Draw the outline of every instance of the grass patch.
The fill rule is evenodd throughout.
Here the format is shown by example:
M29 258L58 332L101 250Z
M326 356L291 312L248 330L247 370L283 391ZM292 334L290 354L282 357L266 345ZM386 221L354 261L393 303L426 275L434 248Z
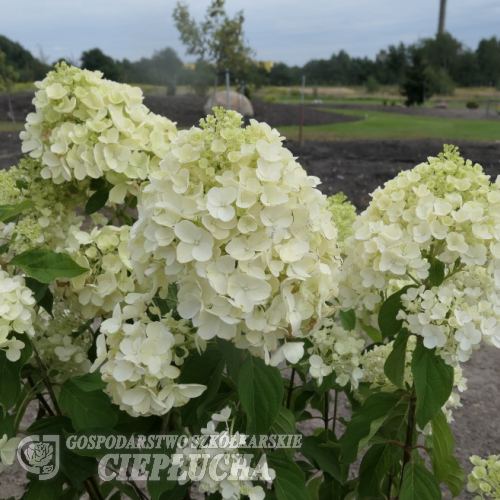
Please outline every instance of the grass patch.
M23 130L24 128L24 124L23 122L19 122L15 123L10 121L0 121L0 132L18 132Z
M326 125L308 126L304 128L304 137L309 140L349 140L372 139L399 139L403 140L416 139L433 139L464 140L490 142L500 139L500 121L490 121L414 116L393 113L371 112L359 110L347 110L331 109L327 111L363 118L361 121ZM298 126L280 127L280 133L291 139L298 139Z

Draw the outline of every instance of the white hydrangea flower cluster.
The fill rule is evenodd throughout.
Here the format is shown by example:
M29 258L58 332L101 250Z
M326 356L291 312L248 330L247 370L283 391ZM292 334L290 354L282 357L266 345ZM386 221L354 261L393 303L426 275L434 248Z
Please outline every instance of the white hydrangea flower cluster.
M7 358L11 361L15 361L20 358L21 350L25 344L11 335L11 332L24 333L32 337L34 333L33 323L35 319L35 314L34 307L36 303L31 290L26 285L23 276L10 276L7 272L0 269L0 349L5 351Z
M355 233L347 242L345 263L340 290L342 307L346 309L356 308L357 317L367 324L372 324L384 298L408 284L417 288L407 291L405 304L409 309L409 315L401 314L411 332L424 336L426 347L442 347L441 354L450 364L467 359L483 337L490 344L498 343L500 332L499 302L495 289L500 288L500 180L493 185L480 167L462 159L455 148L445 146L445 152L410 170L402 173L374 192L371 204L357 219L354 225ZM444 266L444 282L438 287L433 288L429 275L431 263ZM451 307L456 309L449 319L445 314Z
M100 367L102 378L107 384L106 390L116 404L133 416L162 415L166 413L173 407L183 406L192 398L200 396L206 387L199 384L179 384L174 381L181 374L180 368L191 349L205 347L196 343L196 339L188 320L175 321L170 312L157 320L151 319L151 315L160 316L160 311L153 307L145 311L145 305L138 300L137 294L130 294L126 300L137 305L116 306L111 317L101 324L101 333L97 339L97 358L93 365L92 371Z
M38 90L33 101L37 111L27 116L26 130L21 133L23 153L28 153L33 158L40 158L43 164L42 177L59 184L75 179L96 178L104 177L115 186L110 193L110 202L122 203L128 191L134 191L136 187L133 181L146 179L149 172L169 150L170 136L176 133L175 125L169 119L153 114L143 104L143 95L140 88L105 80L102 73L84 70L61 63L42 81L36 83Z
M192 321L202 339L207 340L217 337L233 341L270 361L270 352L278 350L278 339L307 336L327 313L326 300L337 293L339 252L336 242L337 232L325 197L316 188L320 180L308 175L283 145L278 132L267 125L252 120L250 127L242 128L242 117L237 112L220 110L200 123L202 127L180 132L158 170L149 175L150 184L141 191L139 202L139 218L131 233L131 258L139 281L164 291L170 282L179 282L178 309L181 316Z
M346 262L347 274L343 291L346 302L356 304L356 290L362 291L362 296L371 291L379 291L393 279L424 281L429 277L429 257L437 257L450 268L459 259L463 267L485 266L500 287L500 181L492 185L480 166L462 159L455 148L445 147L445 153L408 171L404 171L373 193L373 199L368 209L359 216L354 224L355 234L349 241L349 256ZM372 299L372 308L380 299ZM370 300L365 300L364 306L370 305Z
M317 380L320 385L325 377L335 372L336 378L336 383L343 387L350 383L353 388L357 389L359 385L359 381L363 378L363 371L360 367L360 360L365 344L365 340L358 335L355 331L348 331L334 321L333 317L325 320L321 329L312 333L310 337L313 347L308 349L310 366L309 371L310 375Z
M500 290L485 267L476 267L459 272L443 282L440 286L427 289L423 286L416 288L409 288L402 298L402 302L405 309L400 311L399 318L403 319L412 333L422 336L424 344L428 349L437 348L437 352L451 365L468 360L474 350L479 349L481 341L500 349Z
M239 452L237 445L239 441L238 434L232 434L228 422L231 416L231 409L227 406L219 413L213 414L206 428L201 429L201 434L211 436L205 446L200 445L196 447L192 443L184 448L177 449L176 453L184 455L184 463L180 469L185 472L187 477L189 472L201 477L195 483L196 490L201 494L206 493L210 494L219 493L224 500L238 500L243 497L247 497L251 500L265 500L265 491L262 486L253 484L251 477L253 470L246 457ZM261 468L262 477L272 484L276 472L264 463ZM238 476L232 474L232 464L238 464ZM217 427L224 422L226 427L221 431L217 431ZM207 468L207 457L217 457L217 460L208 460L209 465ZM224 478L216 482L216 477ZM212 446L216 442L220 447Z
M109 225L103 225L105 221L100 214L94 214L93 218L95 223L100 222L99 227L95 227L89 231L84 231L76 227L72 227L67 238L65 251L69 253L77 264L90 270L88 272L70 280L68 293L73 296L73 309L79 311L85 319L91 318L111 313L116 305L122 303L126 295L135 290L135 279L132 272L128 247L130 232L130 227L125 225L120 227Z
M0 439L0 474L4 471L6 467L13 464L18 446L22 439L14 437L9 439L6 433Z
M483 459L478 456L473 456L469 458L474 467L468 478L467 490L472 493L477 493L473 500L500 499L500 456L496 455L490 455L487 459Z
M93 341L93 337L90 331L90 325L86 325L82 317L71 310L66 309L66 304L59 297L54 301L53 318L43 310L39 310L34 326L35 334L33 341L39 355L52 379L56 383L55 388L61 385L69 378L73 376L83 375L89 372L91 364L88 358L88 353Z
M387 359L393 350L394 340L388 343L376 345L362 354L360 358L360 363L363 373L360 383L369 384L370 388L384 392L395 392L397 389L387 377L384 372L384 366ZM453 422L452 410L461 407L460 398L460 393L467 391L467 379L463 376L463 372L460 365L454 365L454 386L458 392L452 392L449 399L442 409L449 422ZM412 356L416 346L416 340L414 336L409 336L406 352L406 359L404 377L404 383L410 387L413 385L413 375L411 369ZM363 397L359 391L356 395L361 401Z
M9 244L8 255L12 256L39 245L58 251L63 251L68 233L73 226L80 226L84 220L83 216L77 215L74 209L78 206L84 206L87 198L89 182L81 182L78 186L74 183L67 183L61 186L57 186L50 180L41 179L42 166L40 161L26 157L20 160L18 165L0 173L0 205L17 205L22 203L31 202L23 211L21 216L16 222L0 223L0 244Z

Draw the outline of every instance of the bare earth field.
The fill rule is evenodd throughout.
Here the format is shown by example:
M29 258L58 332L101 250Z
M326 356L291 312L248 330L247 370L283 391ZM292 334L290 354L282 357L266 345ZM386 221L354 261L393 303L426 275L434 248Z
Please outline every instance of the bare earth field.
M407 169L425 160L427 156L434 156L442 150L442 142L434 140L404 141L373 141L308 142L301 149L297 143L290 141L286 143L309 173L321 177L323 184L319 187L328 195L343 190L361 211L366 207L370 199L368 194L402 170ZM463 407L454 413L455 420L452 425L457 442L456 451L457 457L466 470L470 470L468 457L473 454L500 454L500 349L484 347L464 367L465 375L469 380L469 390L462 395ZM196 97L169 98L152 96L146 98L146 105L159 114L164 114L183 127L188 127L196 123L202 116L203 99ZM500 143L458 143L464 156L482 165L488 174L495 178L500 174ZM259 103L255 102L256 118L267 122L274 126L296 124L298 106ZM20 141L17 133L0 132L0 168L7 168L15 163L20 156ZM1 476L0 498L18 497L22 495L22 471L17 467L11 467ZM335 123L353 118L308 108L307 116L310 124ZM14 109L19 122L31 109L31 95L25 94L19 97L15 96ZM0 121L6 121L6 100L0 95ZM462 500L469 499L474 496L464 493L458 498ZM441 112L455 110L435 110Z

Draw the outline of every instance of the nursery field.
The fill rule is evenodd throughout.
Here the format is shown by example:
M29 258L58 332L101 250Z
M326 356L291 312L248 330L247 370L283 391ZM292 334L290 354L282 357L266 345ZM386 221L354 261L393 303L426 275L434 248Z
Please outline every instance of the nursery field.
M352 105L308 106L305 115L305 144L301 147L296 141L298 130L296 124L300 106L255 101L255 118L277 127L289 138L286 143L309 173L320 177L323 183L320 188L327 196L342 190L359 210L366 208L371 192L402 170L408 169L441 151L443 142L454 142L465 157L482 165L487 173L494 177L500 174L500 142L500 120L496 117L473 112L466 116L464 112L455 110L413 110L381 108L369 103ZM500 349L483 347L464 367L464 374L468 381L468 391L462 395L463 408L455 410L452 427L456 440L456 455L462 466L470 470L469 456L475 454L487 455L499 452L500 434L499 418L500 400ZM7 103L4 96L0 96L0 168L6 168L16 163L20 156L19 124L31 109L31 93L18 93L13 96L13 108L18 124L7 122ZM156 113L167 116L184 129L195 124L203 116L203 98L191 96L169 97L148 95L145 104ZM12 495L18 498L22 495L22 474L20 468L12 467L4 472L1 496L7 498ZM463 493L458 498L462 500L471 499L472 495Z

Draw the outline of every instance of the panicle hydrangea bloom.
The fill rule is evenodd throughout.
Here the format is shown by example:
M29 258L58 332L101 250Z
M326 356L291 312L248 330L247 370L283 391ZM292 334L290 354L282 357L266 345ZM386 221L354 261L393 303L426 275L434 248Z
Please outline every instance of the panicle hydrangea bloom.
M447 279L439 286L426 289L422 286L418 288L411 288L401 297L404 309L400 311L399 317L404 320L411 332L423 337L423 343L428 349L437 348L437 352L451 365L468 360L473 351L479 349L481 340L500 349L500 292L488 270L482 266L461 271Z
M13 205L26 204L17 221L0 223L0 245L8 243L8 254L12 256L34 247L46 247L58 251L63 251L69 230L73 226L82 224L84 217L77 215L74 209L78 206L84 206L86 201L89 187L89 182L74 183L67 183L61 186L57 186L50 180L44 180L41 176L42 165L40 161L26 157L21 159L18 165L0 173L0 184L3 188L0 192L0 205Z
M462 159L455 148L447 146L441 155L400 174L373 193L373 199L368 209L359 216L354 225L355 232L346 243L346 258L340 287L341 303L344 309L354 308L364 323L375 325L374 321L384 298L407 285L417 287L407 291L403 301L409 312L400 314L409 330L424 337L425 345L430 348L438 347L443 358L450 364L468 359L472 350L478 347L481 337L491 344L497 343L500 332L500 311L496 289L500 288L500 179L493 185L480 167ZM444 282L433 288L429 275L431 264L443 267ZM452 307L452 314L448 317L445 313Z
M246 348L270 361L270 353L279 349L279 339L307 336L326 314L326 300L337 293L339 251L336 242L337 232L325 197L316 188L320 180L308 175L283 145L278 132L267 125L252 120L250 126L242 129L242 116L235 112L220 109L201 123L201 127L180 132L159 168L149 176L150 183L139 193L139 219L131 231L131 260L140 282L164 293L169 283L179 283L178 310L182 317L191 320L201 338L207 340L217 337L234 341L238 347ZM290 351L294 360L301 346L293 346ZM287 354L281 350L275 357L276 362Z
M388 342L390 343L377 345L370 349L365 351L360 357L360 365L362 369L363 375L359 382L369 385L371 389L378 390L384 392L395 392L397 389L387 377L384 371L384 366L387 359L393 349L394 341ZM452 392L449 399L442 409L449 422L453 421L452 410L462 406L460 403L460 393L467 391L467 380L463 375L463 371L459 364L454 367L454 386L458 392ZM408 340L406 352L406 358L404 378L404 383L410 388L413 383L413 375L411 369L412 356L416 346L416 339L412 335ZM359 399L363 399L363 395L359 392L356 394Z
M251 500L264 500L265 492L262 486L253 484L251 477L253 470L246 457L240 453L236 444L239 440L238 434L232 434L228 422L231 416L231 409L227 406L220 413L212 415L212 420L201 430L201 434L210 436L205 445L195 446L192 442L186 447L177 450L176 453L184 455L184 461L179 471L185 474L186 480L191 475L196 475L195 490L202 494L219 493L224 500L238 500L243 497L247 497ZM263 463L261 472L262 478L271 483L275 476L275 471ZM232 474L232 467L234 463L238 463L238 476ZM225 428L220 431L216 431L221 424L225 424ZM219 447L212 446L215 442ZM224 478L218 481L214 478ZM217 457L211 461L208 457L212 458ZM179 480L181 484L185 481Z
M9 466L13 464L18 446L22 439L16 437L8 439L7 433L0 438L0 474L4 471L5 467Z
M472 456L470 459L474 467L468 478L467 490L473 493L477 493L473 500L500 499L500 456L496 455L491 455L487 459L483 459L478 456Z
M77 227L72 227L66 240L66 250L75 262L89 271L69 280L67 294L73 297L73 309L79 311L85 319L107 314L112 312L116 304L122 303L126 295L135 290L134 278L130 261L128 246L130 227L125 225L120 227L108 225L102 225L102 227L95 227L89 231L84 231ZM97 222L101 218L100 214L95 214L93 219Z
M31 290L25 284L25 279L21 276L11 276L6 272L0 269L0 349L6 351L6 356L11 361L15 361L19 359L24 343L12 336L12 332L16 332L20 334L24 333L32 337L34 334L33 322L35 318L35 314L34 307L36 303Z
M42 177L59 184L75 179L96 178L105 177L114 187L110 194L110 202L121 203L129 190L134 192L136 186L133 181L145 179L150 171L168 151L170 136L176 133L175 125L169 119L153 114L143 104L143 96L140 88L105 80L101 72L84 70L61 63L42 81L36 83L38 90L33 101L37 111L27 116L26 130L21 133L23 153L28 153L33 158L40 158L43 164Z
M334 222L338 231L338 236L337 240L340 247L343 248L344 243L348 237L352 235L354 231L353 226L356 219L356 207L348 200L346 195L342 192L340 192L328 198L329 209L332 213Z
M129 302L137 305L116 306L111 317L101 324L101 333L97 339L97 358L93 365L92 371L100 367L102 378L107 384L107 392L115 403L132 416L163 415L173 407L184 406L191 398L198 397L207 388L201 384L183 384L175 382L181 372L180 368L191 349L199 347L188 320L175 321L170 312L157 320L152 319L152 315L157 318L160 313L158 309L153 307L145 311L145 304L141 303L135 293L126 297Z
M36 349L52 380L56 382L56 389L69 378L73 376L83 375L89 372L91 364L88 358L88 352L93 342L93 336L83 318L72 310L68 310L64 301L61 297L55 297L52 317L40 308L34 325L35 335L33 339Z
M324 377L334 372L336 376L336 383L343 387L350 383L353 388L358 388L359 381L363 376L363 371L360 367L360 362L361 354L365 346L365 340L358 335L355 331L348 331L335 322L334 318L329 318L324 321L322 328L312 333L310 337L313 347L307 349L310 355L309 360L310 365L309 372L312 377L318 380L320 385Z

